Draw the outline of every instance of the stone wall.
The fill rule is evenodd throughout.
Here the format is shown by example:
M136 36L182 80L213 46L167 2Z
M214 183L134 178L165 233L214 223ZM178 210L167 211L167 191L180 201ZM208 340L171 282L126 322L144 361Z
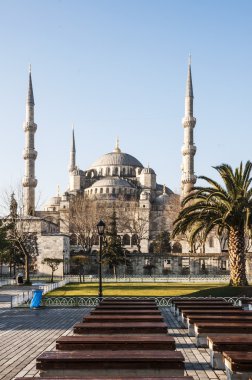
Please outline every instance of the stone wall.
M47 265L42 263L43 259L48 258L54 258L63 259L63 263L60 264L58 270L54 274L58 276L62 276L69 273L70 266L69 243L69 237L65 235L61 235L57 234L58 235L42 235L38 236L38 248L39 254L37 258L37 273L43 275L51 275L51 268Z

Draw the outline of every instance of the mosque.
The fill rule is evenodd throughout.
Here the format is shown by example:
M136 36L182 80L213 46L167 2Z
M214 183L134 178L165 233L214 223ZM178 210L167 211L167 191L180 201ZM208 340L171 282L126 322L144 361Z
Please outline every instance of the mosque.
M76 199L82 198L97 203L100 211L104 211L111 207L117 207L118 219L126 220L131 210L131 220L120 227L118 231L131 263L127 269L127 274L138 275L151 274L155 275L172 274L205 274L228 273L228 256L226 247L223 241L213 234L209 236L204 248L198 246L194 253L190 252L186 238L182 236L177 241L171 241L171 249L167 252L153 253L152 246L158 235L165 231L172 232L173 222L177 216L180 209L180 200L189 193L196 182L196 176L194 170L194 158L196 151L196 147L194 143L194 130L196 122L193 111L193 103L194 99L191 69L191 65L189 61L186 86L185 103L185 112L182 122L184 130L184 139L182 149L182 163L181 194L175 194L171 189L157 182L157 176L154 169L144 165L135 157L127 153L122 152L118 139L112 152L106 153L96 160L89 168L82 170L76 165L76 151L74 129L72 133L69 170L69 186L64 193L51 198L45 205L43 210L35 210L35 189L37 185L37 180L35 174L35 165L37 154L34 143L37 126L34 121L34 100L31 71L29 76L28 94L26 104L26 119L24 124L25 140L25 147L23 155L25 163L25 171L23 179L23 194L24 216L30 219L38 238L38 246L39 254L36 268L38 273L46 273L49 268L42 264L43 258L48 257L63 258L63 263L57 274L67 274L73 271L71 258L78 253L89 257L85 268L86 274L97 273L97 257L98 243L94 227L100 219L92 220L93 225L89 232L89 250L83 248L83 244L79 244L78 237L71 221L71 215L78 213L78 209L73 210ZM119 274L125 274L125 268L121 268ZM108 269L104 268L104 273L109 273ZM100 214L99 218L107 218Z

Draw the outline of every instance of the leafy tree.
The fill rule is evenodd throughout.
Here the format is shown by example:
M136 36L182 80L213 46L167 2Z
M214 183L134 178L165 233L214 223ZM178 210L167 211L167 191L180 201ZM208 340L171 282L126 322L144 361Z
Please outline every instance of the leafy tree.
M55 258L44 258L42 262L42 264L44 264L48 265L51 269L51 283L53 283L54 278L54 273L59 267L59 266L63 261L63 259Z
M121 243L121 239L119 235L118 237L117 230L117 221L116 212L114 208L113 211L108 229L106 233L106 241L104 245L103 246L103 253L102 258L104 263L108 264L109 266L113 268L113 272L115 277L117 277L117 267L122 264L127 265L126 253Z
M191 246L200 234L206 240L207 236L212 230L216 230L219 236L226 235L228 240L228 244L230 268L230 285L235 286L244 286L249 285L246 276L245 236L247 231L251 230L252 220L252 199L251 176L252 164L249 160L244 167L242 163L234 171L229 165L225 164L215 167L224 183L224 186L205 176L199 177L208 183L208 187L195 187L191 192L182 202L182 209L174 223L174 227L173 236L189 232L190 240Z
M167 253L171 252L171 246L170 237L170 233L167 231L162 231L161 233L157 235L155 240L153 241L152 246L153 253Z

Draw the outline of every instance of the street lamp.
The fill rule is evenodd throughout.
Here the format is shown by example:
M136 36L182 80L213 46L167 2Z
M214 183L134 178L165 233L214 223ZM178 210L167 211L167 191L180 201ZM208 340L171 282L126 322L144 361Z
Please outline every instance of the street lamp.
M98 292L99 301L101 301L103 296L102 291L102 247L103 237L105 229L105 224L101 219L100 221L97 225L97 230L100 238L100 242L99 259L99 294Z

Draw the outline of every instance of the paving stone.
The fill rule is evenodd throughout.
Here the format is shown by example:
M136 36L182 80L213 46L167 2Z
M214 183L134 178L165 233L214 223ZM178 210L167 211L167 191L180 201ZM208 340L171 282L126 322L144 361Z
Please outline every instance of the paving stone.
M26 376L31 378L35 378L39 377L39 373L36 369L36 357L40 355L43 351L55 350L55 342L60 336L73 335L72 326L90 312L90 308L48 308L36 310L24 309L21 308L17 309L1 310L0 317L0 337L1 341L0 352L0 380L12 380L16 377ZM168 308L161 309L165 319L169 327L169 334L174 336L178 350L182 351L185 357L186 375L193 376L194 380L226 380L226 375L224 371L216 370L212 370L209 364L209 350L204 348L198 349L195 344L195 338L188 337L186 329L182 328Z

